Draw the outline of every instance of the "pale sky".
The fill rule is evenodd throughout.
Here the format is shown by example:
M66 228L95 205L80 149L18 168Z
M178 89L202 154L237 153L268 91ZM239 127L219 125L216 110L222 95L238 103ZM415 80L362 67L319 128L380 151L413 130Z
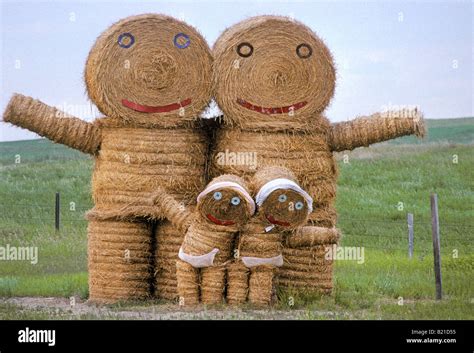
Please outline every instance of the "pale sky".
M37 2L1 1L1 52L0 109L2 113L11 95L16 92L28 95L89 121L100 115L88 100L83 79L84 66L88 52L98 35L112 23L127 16L150 12L163 13L180 18L199 29L211 46L225 28L247 17L264 14L288 15L305 23L323 38L335 57L338 73L335 97L326 113L331 121L339 121L397 106L419 106L427 118L448 118L474 116L473 107L473 4L469 1L436 1L375 2L348 1L326 2L304 1L229 1L158 1L113 3L109 1L47 1ZM37 135L0 122L0 141L37 138Z

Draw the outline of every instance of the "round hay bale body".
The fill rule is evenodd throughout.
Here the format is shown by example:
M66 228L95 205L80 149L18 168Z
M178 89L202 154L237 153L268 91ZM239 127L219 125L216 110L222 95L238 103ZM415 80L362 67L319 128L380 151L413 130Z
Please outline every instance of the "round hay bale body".
M95 217L140 220L148 230L148 243L153 244L153 235L143 215L153 214L153 208L148 201L149 196L157 186L161 187L177 200L185 205L193 204L195 196L206 183L206 161L209 143L209 139L204 127L198 121L198 115L210 101L212 81L211 75L212 57L206 41L193 27L171 17L155 14L148 14L126 18L112 25L97 40L88 57L85 74L88 95L106 117L98 120L97 125L101 131L100 151L96 155L96 161L92 183ZM168 222L164 221L155 227L154 236L157 245L154 251L154 290L160 297L171 299L176 297L176 257L183 235ZM147 286L134 286L145 291L151 280L147 277ZM96 243L91 241L90 251L94 251ZM137 256L135 263L145 260Z
M331 53L321 39L306 26L289 18L273 16L259 16L242 21L223 32L214 46L214 80L216 101L224 112L223 125L215 134L216 141L211 154L210 171L212 176L224 173L234 173L250 181L257 170L272 166L288 168L313 199L313 211L309 216L309 225L334 227L336 221L334 205L336 190L337 167L328 141L331 125L322 113L328 105L334 93L335 81L335 71ZM240 240L252 243L251 235L247 240Z

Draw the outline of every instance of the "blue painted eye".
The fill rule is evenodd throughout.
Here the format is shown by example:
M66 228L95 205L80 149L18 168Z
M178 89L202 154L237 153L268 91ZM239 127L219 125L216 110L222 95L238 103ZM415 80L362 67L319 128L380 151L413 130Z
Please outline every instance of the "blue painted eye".
M304 206L303 202L300 201L296 203L295 206L296 209L299 210L303 209Z
M187 34L181 33L179 33L174 37L173 42L176 47L180 49L184 49L188 47L190 44L190 38Z
M279 202L285 202L287 200L287 196L284 194L283 194L279 196L278 199Z
M221 200L222 198L222 193L217 191L217 193L216 191L213 195L213 198L216 200Z
M239 205L241 201L239 197L233 197L231 200L231 204L235 206Z
M127 33L122 33L118 38L117 42L120 47L125 48L129 48L135 43L135 39L133 35L131 33L125 32Z

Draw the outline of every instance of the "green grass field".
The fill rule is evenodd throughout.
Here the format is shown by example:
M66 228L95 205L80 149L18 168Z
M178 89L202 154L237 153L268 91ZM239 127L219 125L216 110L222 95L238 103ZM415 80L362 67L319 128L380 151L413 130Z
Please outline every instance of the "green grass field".
M339 214L338 226L343 232L342 245L365 247L365 262L359 265L354 261L336 261L334 295L326 297L280 293L281 301L272 309L288 313L289 317L312 319L474 319L474 118L428 121L429 137L423 141L408 137L349 152L338 154L340 172L337 207ZM0 261L0 297L48 296L87 298L87 283L86 222L83 218L84 212L92 207L90 192L90 180L93 163L91 158L74 150L42 140L0 143L0 246L35 246L39 248L38 263L34 265L25 261ZM430 195L436 191L439 199L444 299L438 303L435 299L430 216ZM0 319L29 318L69 318L66 313L27 311L0 301ZM413 212L415 221L415 250L413 259L408 259L406 215ZM54 229L54 204L55 192L61 192L61 229L58 234ZM130 303L120 307L146 309L151 303ZM98 318L86 315L79 318Z

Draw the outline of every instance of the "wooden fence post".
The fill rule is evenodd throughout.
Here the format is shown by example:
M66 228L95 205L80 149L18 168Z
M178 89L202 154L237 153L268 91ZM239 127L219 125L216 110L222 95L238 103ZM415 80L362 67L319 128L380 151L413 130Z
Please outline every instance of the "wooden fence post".
M413 255L414 239L413 217L413 216L412 212L407 214L408 234L408 255L409 259L412 259Z
M442 286L441 267L440 244L439 222L438 211L438 207L437 194L431 194L431 204L432 226L433 254L434 254L434 267L436 287L436 299L441 301L442 297Z
M60 227L60 193L58 192L56 192L55 199L55 228L57 232L59 231Z

